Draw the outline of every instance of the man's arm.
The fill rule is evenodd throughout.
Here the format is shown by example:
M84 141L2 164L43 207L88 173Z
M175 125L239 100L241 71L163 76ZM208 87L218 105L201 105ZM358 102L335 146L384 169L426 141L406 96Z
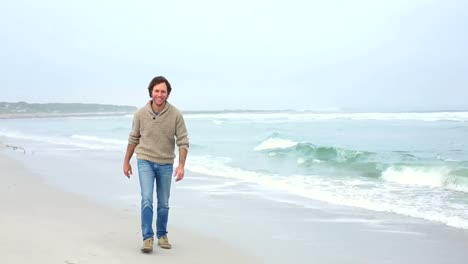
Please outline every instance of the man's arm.
M182 114L179 113L176 120L176 131L175 135L177 139L176 143L179 149L179 163L175 171L174 175L176 179L176 181L181 181L184 177L184 168L188 151L189 145L188 134Z
M132 124L132 130L129 136L128 141L129 142L127 148L124 160L123 169L124 175L130 178L130 175L132 175L132 168L130 164L131 157L133 156L136 147L139 143L140 137L141 137L140 130L140 120L137 115L138 111L134 116Z
M130 175L132 175L132 168L130 164L131 157L132 157L135 150L136 145L132 144L128 144L126 152L125 158L124 158L123 171L126 177L130 178Z
M188 153L188 149L184 148L180 148L179 151L179 163L175 171L174 175L176 179L176 181L179 181L183 179L184 177L184 169L186 158Z

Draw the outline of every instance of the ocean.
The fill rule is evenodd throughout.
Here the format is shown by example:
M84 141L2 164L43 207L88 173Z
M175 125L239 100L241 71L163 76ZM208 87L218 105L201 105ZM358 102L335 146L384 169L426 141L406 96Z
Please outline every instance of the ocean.
M191 144L186 166L186 178L190 178L191 173L232 180L263 190L262 195L271 200L280 199L280 194L287 195L289 202L305 207L318 201L333 205L361 209L370 212L383 212L418 219L460 229L468 229L468 112L396 113L323 113L284 111L257 112L242 111L238 112L189 112L184 114ZM65 157L72 157L78 153L100 153L93 158L105 159L106 155L121 158L114 166L120 171L132 122L132 115L116 116L39 118L0 119L0 142L23 146L28 154L51 153ZM123 192L115 193L119 200L137 199L138 193L127 193ZM223 186L223 190L229 192L229 186ZM68 187L74 191L75 182ZM61 180L67 181L64 175Z

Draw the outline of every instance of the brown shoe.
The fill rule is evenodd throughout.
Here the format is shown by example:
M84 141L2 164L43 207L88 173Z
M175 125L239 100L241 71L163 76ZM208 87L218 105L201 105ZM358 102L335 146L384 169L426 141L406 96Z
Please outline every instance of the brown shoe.
M153 242L154 240L152 236L151 238L149 238L143 241L143 245L141 249L141 252L146 253L151 253L153 250Z
M164 249L171 249L172 246L171 245L168 240L168 237L166 236L164 236L158 239L158 246Z

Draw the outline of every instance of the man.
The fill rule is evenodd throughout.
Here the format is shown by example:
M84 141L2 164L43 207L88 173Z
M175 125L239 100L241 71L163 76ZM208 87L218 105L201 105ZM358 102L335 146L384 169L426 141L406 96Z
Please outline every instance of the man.
M157 206L156 235L158 240L158 244L161 248L170 249L171 245L167 237L167 228L170 190L175 156L175 143L179 150L179 161L174 173L175 181L181 181L184 176L184 167L189 145L187 130L181 112L167 101L172 89L170 84L166 78L159 76L152 79L148 87L149 95L152 99L142 108L135 113L131 132L129 136L127 149L123 166L123 172L129 179L132 174L132 168L129 161L135 151L137 155L138 172L141 191L141 223L143 242L142 253L152 253L154 234L152 226L153 218L153 198L154 186L156 182Z

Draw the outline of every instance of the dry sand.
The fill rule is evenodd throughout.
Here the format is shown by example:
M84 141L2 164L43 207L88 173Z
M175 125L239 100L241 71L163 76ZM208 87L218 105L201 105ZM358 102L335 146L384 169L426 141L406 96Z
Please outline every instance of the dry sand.
M34 263L38 264L65 263L211 263L259 263L258 259L246 255L224 242L216 239L195 234L189 231L171 228L170 240L173 246L172 250L164 250L155 246L155 251L151 254L140 254L141 239L139 218L138 214L130 214L99 205L74 194L64 192L42 182L40 178L25 169L22 165L8 157L0 151L0 164L2 179L0 186L0 235L0 263Z

